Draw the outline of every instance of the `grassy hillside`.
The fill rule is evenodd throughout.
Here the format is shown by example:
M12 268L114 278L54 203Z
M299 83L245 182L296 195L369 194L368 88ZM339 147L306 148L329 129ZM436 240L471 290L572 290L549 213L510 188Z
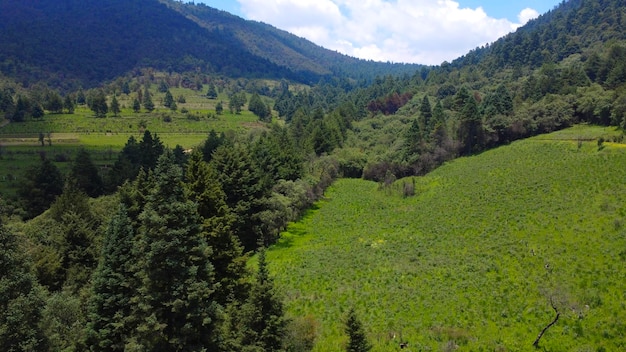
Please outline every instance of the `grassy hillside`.
M198 91L182 88L171 88L172 95L185 97L185 103L178 103L178 111L173 111L163 106L163 94L151 89L156 109L150 113L143 111L136 114L131 108L134 95L120 94L117 98L121 107L121 113L116 117L109 113L106 118L95 118L93 113L86 105L78 106L73 114L47 114L39 119L30 119L26 122L16 123L5 123L0 126L0 195L13 196L21 183L23 175L29 167L38 163L42 154L53 161L64 172L71 166L71 162L79 148L86 148L90 153L93 161L104 170L115 162L117 155L132 135L140 141L145 129L156 134L165 145L171 148L179 145L186 149L195 147L203 143L211 130L230 133L266 128L253 113L247 110L246 105L239 115L228 111L228 97L223 93L216 99L208 99ZM216 115L215 106L219 101L223 101L226 109L222 115ZM40 132L45 136L41 146Z
M399 350L399 342L408 342L410 351L448 350L473 351L533 351L532 344L541 330L555 318L552 302L560 313L560 319L542 338L540 345L548 351L612 351L626 348L626 305L626 233L624 221L626 194L623 167L626 163L626 146L582 140L615 134L610 128L576 127L564 131L520 141L473 157L457 159L425 177L398 181L392 188L382 190L378 184L361 180L340 180L327 193L327 199L300 222L290 226L281 243L268 253L268 257L278 285L285 294L289 311L296 316L308 316L320 324L317 351L340 351L345 341L342 322L348 309L353 305L365 326L375 351ZM416 196L403 199L400 189L405 182L415 183Z

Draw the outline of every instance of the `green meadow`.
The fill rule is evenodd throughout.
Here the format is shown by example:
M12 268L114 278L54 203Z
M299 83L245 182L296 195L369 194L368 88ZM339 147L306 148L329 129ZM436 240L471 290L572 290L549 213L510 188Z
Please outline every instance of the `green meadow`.
M157 135L166 146L173 148L178 144L187 149L200 145L207 137L210 131L235 133L256 128L263 128L256 116L244 108L240 114L231 114L227 109L220 115L215 114L215 104L221 100L226 106L229 98L222 94L218 99L208 99L199 92L191 89L171 88L173 96L184 96L187 103L179 103L176 112L162 106L163 93L153 92L156 109L149 113L143 111L136 113L129 108L132 103L132 96L122 94L118 98L121 108L121 113L117 117L110 113L104 118L95 118L93 112L85 106L78 106L73 114L46 114L42 119L32 119L22 123L4 123L0 128L0 194L12 196L18 187L21 178L29 166L37 164L42 154L54 161L61 171L66 171L71 165L71 160L79 148L86 148L91 154L92 160L99 166L105 168L115 162L117 154L132 135L139 141L146 129ZM43 134L43 146L39 135Z
M289 226L280 243L269 251L268 260L277 285L284 296L290 316L305 316L319 326L315 351L341 351L346 341L343 321L350 306L355 308L376 351L400 350L400 343L408 343L408 351L531 351L538 334L559 315L558 321L546 331L539 343L542 351L617 351L626 349L626 176L626 145L596 142L598 137L609 138L620 133L608 128L579 126L560 132L536 137L448 163L424 177L399 180L388 189L367 180L341 179L327 190L325 198L300 221ZM402 189L407 184L414 184L415 196L403 198Z

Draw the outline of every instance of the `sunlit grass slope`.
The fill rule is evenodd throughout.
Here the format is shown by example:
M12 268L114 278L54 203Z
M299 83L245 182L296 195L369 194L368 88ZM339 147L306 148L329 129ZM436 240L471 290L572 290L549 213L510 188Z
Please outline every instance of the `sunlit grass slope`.
M587 139L605 134L605 129L578 127L562 132L521 141L472 157L458 159L421 178L414 178L416 196L404 198L400 194L401 183L414 180L401 180L390 190L381 189L378 184L361 180L341 180L328 190L325 200L299 223L290 226L281 243L269 252L268 258L278 286L285 295L289 312L297 316L310 316L320 324L316 351L340 351L345 343L343 320L348 309L354 305L376 351L400 350L400 342L407 342L410 351L530 351L540 331L555 318L554 304L561 316L542 338L539 345L549 351L626 351L626 150L623 145L606 143L600 148L595 140L578 144L579 136Z

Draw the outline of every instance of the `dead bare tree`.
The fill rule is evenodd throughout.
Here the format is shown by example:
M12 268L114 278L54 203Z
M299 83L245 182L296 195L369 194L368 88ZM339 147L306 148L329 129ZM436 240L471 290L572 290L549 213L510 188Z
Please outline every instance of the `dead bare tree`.
M556 314L555 318L545 327L542 330L539 334L535 341L533 342L533 346L537 349L539 349L539 344L540 340L546 331L555 324L556 324L560 316L560 312L559 312L557 307L554 302L553 297L550 297L550 303Z

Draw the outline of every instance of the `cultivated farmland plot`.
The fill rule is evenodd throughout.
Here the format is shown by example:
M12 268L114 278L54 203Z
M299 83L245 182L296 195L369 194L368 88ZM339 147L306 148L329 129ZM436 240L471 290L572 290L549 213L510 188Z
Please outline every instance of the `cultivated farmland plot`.
M341 180L328 190L324 201L301 221L289 227L281 243L268 253L268 259L279 287L285 295L289 312L295 316L307 316L321 324L315 351L341 351L346 342L343 321L349 308L354 306L376 351L400 350L400 343L407 343L410 351L529 351L540 332L560 313L559 320L547 330L539 342L540 347L548 351L617 351L626 349L626 189L626 150L622 144L604 143L600 148L595 138L612 132L602 128L580 126L565 131L517 142L473 157L458 159L421 178L398 180L394 189L381 189L378 184L361 180ZM403 199L401 191L403 182L415 183L416 196Z

